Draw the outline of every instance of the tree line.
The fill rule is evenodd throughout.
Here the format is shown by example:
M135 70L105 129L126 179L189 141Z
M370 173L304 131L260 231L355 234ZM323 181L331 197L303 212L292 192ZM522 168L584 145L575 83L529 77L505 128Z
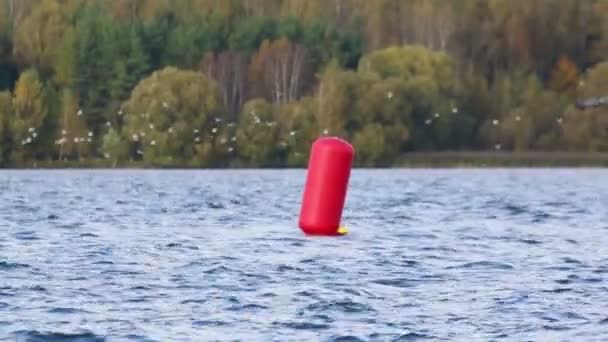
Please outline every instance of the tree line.
M608 0L461 0L113 0L0 0L0 166L30 166L36 162L66 162L85 165L96 163L117 166L135 164L160 167L304 166L312 140L325 134L347 138L357 149L357 164L368 166L391 166L403 153L433 151L608 151L608 106L577 107L582 99L608 95Z

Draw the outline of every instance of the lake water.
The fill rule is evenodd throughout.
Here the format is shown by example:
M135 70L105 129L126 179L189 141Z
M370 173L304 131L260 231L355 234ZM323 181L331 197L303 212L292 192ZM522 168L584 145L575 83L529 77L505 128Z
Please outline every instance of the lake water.
M579 169L535 170L358 170L353 170L343 221L352 233L341 238L305 237L296 226L305 170L176 171L0 171L0 341L495 341L608 341L608 170Z

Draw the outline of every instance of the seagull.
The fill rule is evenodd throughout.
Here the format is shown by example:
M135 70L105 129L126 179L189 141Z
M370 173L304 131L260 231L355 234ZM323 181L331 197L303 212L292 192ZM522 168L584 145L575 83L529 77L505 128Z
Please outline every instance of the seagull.
M228 148L228 152L232 152L234 149L235 148L232 147Z
M154 129L154 124L149 124L149 128L152 129Z
M194 129L193 132L195 133L199 133L199 129Z
M393 97L393 93L394 92L391 91L387 92L387 97L388 99L392 99Z
M427 119L426 121L425 119L425 124L428 125L429 125L433 122L432 121L431 119Z
M495 125L495 126L499 124L499 120L495 119L494 121L493 119L493 125Z
M329 129L324 129L323 134L326 135L329 133L328 130Z
M36 138L37 137L37 133L35 132L33 132L32 135L33 138Z
M132 140L136 142L139 140L139 136L137 134L133 134L132 136Z
M452 109L452 113L458 113L458 111L459 111L457 107L453 107Z
M213 132L214 134L217 133L218 129L217 128L213 128L212 130L212 134Z
M171 126L168 130L168 133L173 133L173 129Z
M30 127L29 130L29 132L34 132L35 130L35 128Z
M83 113L82 109L79 109L77 113L78 116L81 116Z
M295 129L293 132L292 130L289 134L291 135L289 136L294 136L296 133Z
M558 119L557 117L557 120L558 124L562 124L563 120L560 116Z
M496 150L500 150L501 148L501 144L496 144L495 147Z
M231 142L232 140L233 142L237 140L237 138L238 137L234 136L231 138Z
M520 119L522 118L518 115L519 116L516 116L515 120L518 121L522 120Z
M168 102L163 101L162 104L164 108L168 108L169 107L167 103Z
M198 142L196 143L200 142L200 137L196 136L198 137L195 137L194 141L195 139L195 142Z
M153 140L149 143L153 146L157 145L156 144L156 142L157 141Z
M67 132L64 128L62 131L62 135L66 135L67 133Z
M93 132L89 131L88 133L88 137L92 137L93 136Z
M215 121L216 122L218 123L222 121L222 119L221 118L217 118L216 116Z
M440 116L440 114L439 113L435 113L434 116L435 118L439 118Z
M107 123L106 121L106 126L110 127L111 125L112 124L108 121Z

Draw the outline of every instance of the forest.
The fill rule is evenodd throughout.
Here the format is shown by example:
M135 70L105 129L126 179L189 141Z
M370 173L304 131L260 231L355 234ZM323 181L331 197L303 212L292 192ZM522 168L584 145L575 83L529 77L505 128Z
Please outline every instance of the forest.
M0 167L29 167L40 165L119 167L134 165L148 167L300 167L306 164L311 142L323 135L339 136L353 143L357 151L356 164L371 167L390 166L409 153L474 151L507 153L554 152L581 153L608 152L608 106L576 106L580 101L608 95L608 0L111 0L0 0Z

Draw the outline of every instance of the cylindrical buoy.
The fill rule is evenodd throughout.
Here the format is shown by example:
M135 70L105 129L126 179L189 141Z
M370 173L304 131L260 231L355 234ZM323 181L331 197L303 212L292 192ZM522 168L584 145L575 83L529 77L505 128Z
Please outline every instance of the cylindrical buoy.
M339 138L333 137L323 137L318 139L313 143L309 159L307 176L303 194L301 210L299 220L299 227L306 235L341 235L340 226L354 154L354 149L351 144Z

